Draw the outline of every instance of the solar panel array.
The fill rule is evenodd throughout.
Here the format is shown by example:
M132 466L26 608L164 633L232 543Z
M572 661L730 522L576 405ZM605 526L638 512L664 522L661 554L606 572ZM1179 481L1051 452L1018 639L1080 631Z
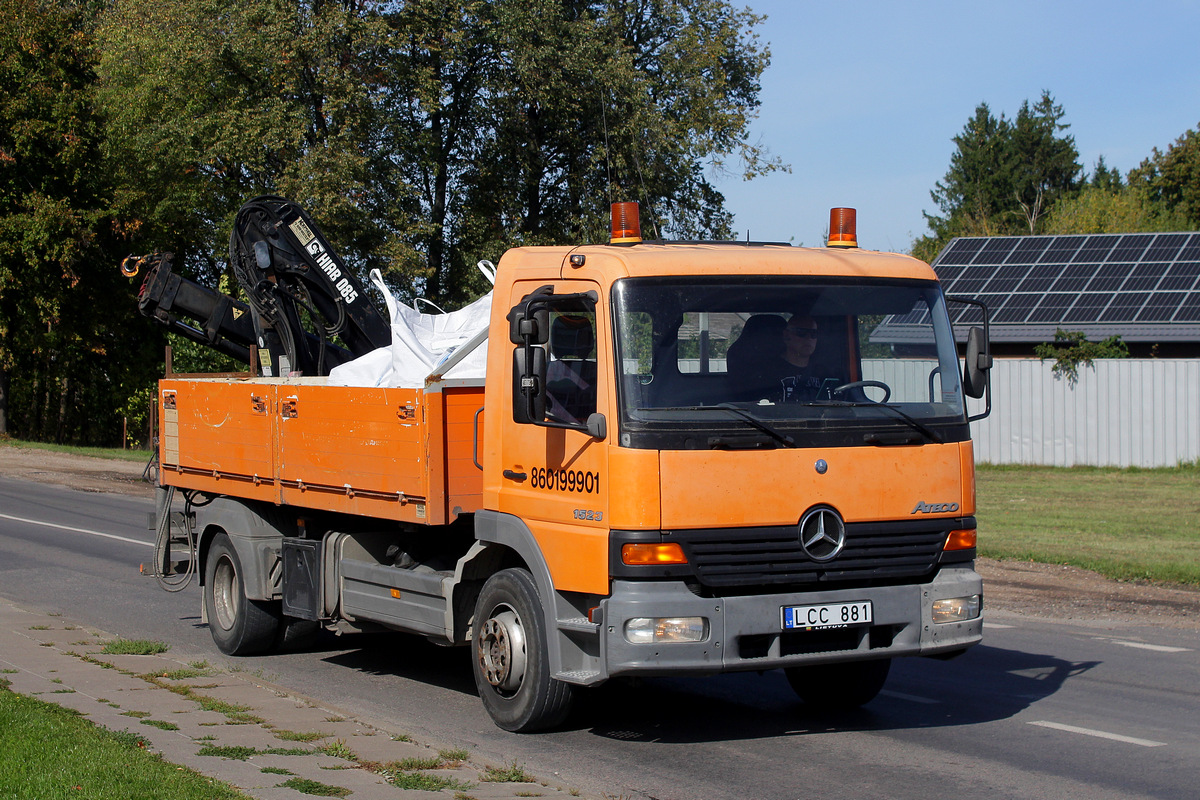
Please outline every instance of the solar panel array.
M954 238L933 263L946 294L972 296L988 305L992 324L1062 327L1083 330L1090 326L1200 324L1200 233L1125 234ZM975 307L951 307L952 322L969 324L980 319Z

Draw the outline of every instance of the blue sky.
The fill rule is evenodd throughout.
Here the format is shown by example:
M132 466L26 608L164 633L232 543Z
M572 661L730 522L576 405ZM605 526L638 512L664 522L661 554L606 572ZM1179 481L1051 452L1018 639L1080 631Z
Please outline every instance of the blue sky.
M1200 3L1167 0L1066 2L1013 0L1004 3L950 2L814 2L804 0L731 0L769 18L756 29L761 41L770 46L773 61L762 79L761 107L749 137L792 166L791 174L779 173L745 182L738 177L718 178L740 238L820 246L832 205L857 207L860 246L872 249L906 251L914 238L927 231L922 211L937 211L929 194L949 166L953 142L980 102L987 102L993 113L1014 117L1024 99L1035 103L1046 88L1063 107L1084 166L1089 172L1100 156L1123 173L1200 122Z

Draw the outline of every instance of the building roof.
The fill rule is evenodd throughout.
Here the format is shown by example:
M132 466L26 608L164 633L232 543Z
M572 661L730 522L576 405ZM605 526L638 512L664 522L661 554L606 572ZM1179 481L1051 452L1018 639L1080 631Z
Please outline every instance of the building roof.
M1200 341L1200 232L954 238L932 263L947 295L970 297L988 304L993 342L1043 342L1052 340L1057 329L1081 331L1091 340L1117 335L1130 342ZM951 320L957 324L969 324L980 319L978 309L951 305Z

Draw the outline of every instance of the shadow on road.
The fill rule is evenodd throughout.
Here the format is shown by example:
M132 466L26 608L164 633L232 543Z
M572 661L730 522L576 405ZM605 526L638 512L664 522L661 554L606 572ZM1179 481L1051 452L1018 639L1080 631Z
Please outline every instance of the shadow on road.
M653 679L615 682L582 694L568 725L590 730L595 736L630 741L688 743L852 731L884 731L967 725L1008 718L1056 692L1070 679L1095 667L1099 662L1074 663L1050 656L979 645L952 663L910 658L895 661L885 692L863 708L840 712L812 712L794 695L780 671L717 676L705 679Z
M595 736L626 741L685 743L852 731L883 731L969 725L1012 717L1042 699L1053 695L1069 680L1094 668L1100 662L1071 662L1054 656L980 645L956 660L896 659L885 691L866 707L842 712L810 712L791 690L780 670L699 678L617 679L578 694L575 710L562 730L588 731ZM439 647L419 637L396 634L363 634L345 637L323 637L311 651L326 662L376 676L414 680L469 696L476 693L467 649Z
M468 648L438 646L421 637L394 633L381 633L323 638L314 652L321 653L321 647L327 647L332 653L322 658L326 662L380 677L392 676L420 682L471 695L476 693Z

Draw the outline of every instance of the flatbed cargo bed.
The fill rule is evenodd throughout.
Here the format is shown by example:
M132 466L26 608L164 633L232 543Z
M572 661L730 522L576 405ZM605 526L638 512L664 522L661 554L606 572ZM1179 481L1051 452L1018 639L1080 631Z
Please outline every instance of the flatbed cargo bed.
M192 376L163 379L159 386L161 484L291 506L431 525L444 524L481 507L482 472L476 465L476 444L482 435L483 382L441 382L422 389L330 386L325 378L214 378Z

